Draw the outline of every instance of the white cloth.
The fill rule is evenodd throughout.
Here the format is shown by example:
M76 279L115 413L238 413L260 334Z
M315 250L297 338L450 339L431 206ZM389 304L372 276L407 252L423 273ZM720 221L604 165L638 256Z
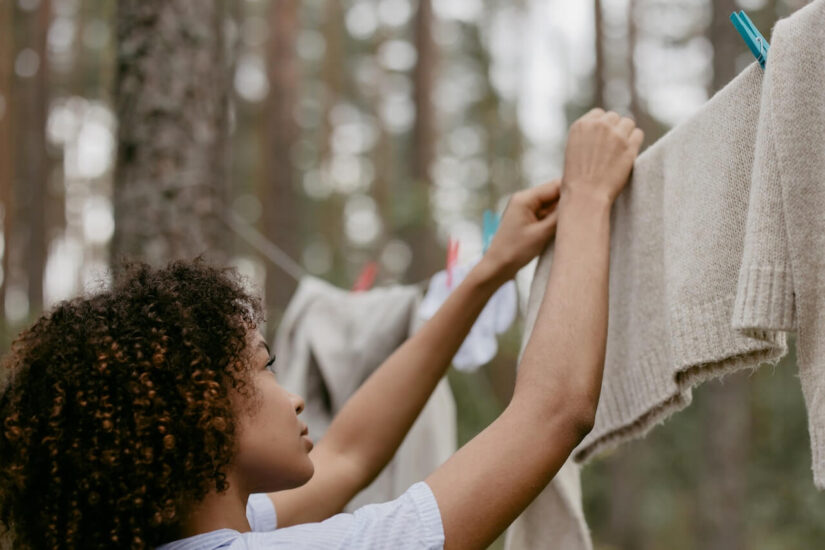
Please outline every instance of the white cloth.
M363 292L352 292L340 289L317 278L307 277L302 279L285 313L278 330L274 347L279 382L288 390L305 398L306 406L300 417L309 425L309 435L315 441L322 437L331 421L347 400L375 369L419 327L417 313L421 292L416 286L391 286ZM397 497L413 484L422 480L451 456L456 451L457 439L455 402L446 378L441 380L393 458L372 484L359 494L347 505L346 510L351 511L369 503L384 502Z
M250 495L247 502L246 515L251 527L252 531L274 531L277 527L277 514L272 501L266 493L256 493Z
M275 530L266 530L269 525L275 525L274 509L261 499L256 499L252 504L252 513L248 505L247 514L258 521L254 524L250 521L251 532L241 533L236 530L224 528L158 546L158 550L215 550L219 548L233 550L311 549L318 550L371 550L384 549L405 550L442 550L444 543L444 532L437 502L427 483L419 482L410 487L402 496L391 502L364 506L351 514L347 513L338 514L322 522L297 525Z
M494 358L498 350L497 335L509 329L515 319L518 308L518 299L515 281L510 280L498 289L485 306L465 339L453 358L452 363L455 368L462 371L474 371ZM431 278L428 289L418 313L422 319L429 319L434 315L450 294L463 280L475 264L456 266L453 270L451 283L448 287L447 271L440 271Z

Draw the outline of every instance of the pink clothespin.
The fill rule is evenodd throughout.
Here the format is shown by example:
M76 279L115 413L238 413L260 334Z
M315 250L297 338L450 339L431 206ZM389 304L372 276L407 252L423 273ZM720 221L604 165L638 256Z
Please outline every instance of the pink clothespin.
M365 264L356 281L352 289L353 292L359 292L369 290L372 286L375 280L377 274L378 266L377 262L371 261Z
M459 247L459 241L450 238L449 237L447 247L446 276L446 283L448 289L452 288L452 276L454 267L457 262Z

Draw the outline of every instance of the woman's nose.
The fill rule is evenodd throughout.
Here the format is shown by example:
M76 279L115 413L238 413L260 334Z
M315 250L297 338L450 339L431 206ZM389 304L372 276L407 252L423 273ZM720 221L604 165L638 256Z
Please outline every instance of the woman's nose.
M299 414L303 411L305 407L305 403L304 399L300 396L291 393L291 397L297 414Z

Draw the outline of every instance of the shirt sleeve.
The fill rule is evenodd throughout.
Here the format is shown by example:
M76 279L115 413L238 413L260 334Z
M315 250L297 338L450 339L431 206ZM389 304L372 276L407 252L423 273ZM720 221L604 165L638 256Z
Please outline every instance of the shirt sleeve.
M272 501L266 493L256 493L249 496L246 509L246 515L252 530L257 532L274 531L277 526L277 515Z
M442 550L444 543L444 533L441 517L434 494L425 482L417 482L397 499L386 503L367 505L350 514L338 514L322 522L291 526L268 533L249 533L249 547L257 549L304 548L347 549L355 550L392 548L396 550Z

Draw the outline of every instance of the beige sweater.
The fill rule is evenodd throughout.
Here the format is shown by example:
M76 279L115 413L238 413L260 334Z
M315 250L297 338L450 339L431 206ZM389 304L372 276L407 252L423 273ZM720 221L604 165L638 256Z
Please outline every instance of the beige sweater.
M825 490L825 0L818 0L776 25L771 42L770 57L763 87L753 182L733 326L751 336L764 329L797 331L796 344L800 381L807 408L812 451L812 466L816 487Z
M612 213L608 332L603 386L595 426L572 456L579 463L626 440L641 437L655 425L690 403L692 386L737 370L777 362L787 351L787 331L796 330L800 375L809 415L815 484L825 488L825 0L817 0L776 25L765 75L755 63L714 96L701 111L650 147L636 162L632 181L615 203ZM556 518L538 517L536 503L511 526L508 548L527 548L522 539L543 540L548 547L579 550L590 546L579 499L567 481L555 479L539 499L566 504ZM526 335L530 332L547 283L553 251L551 246L541 257L532 287ZM559 546L554 542L574 529L580 534L576 541Z

